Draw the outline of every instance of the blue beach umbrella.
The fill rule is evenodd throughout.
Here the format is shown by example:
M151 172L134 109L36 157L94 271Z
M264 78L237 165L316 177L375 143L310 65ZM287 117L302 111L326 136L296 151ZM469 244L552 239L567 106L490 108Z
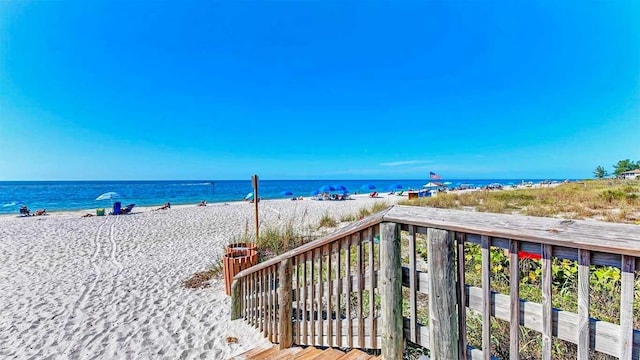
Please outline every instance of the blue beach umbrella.
M347 188L345 186L341 185L335 185L334 187L335 191L347 191Z
M251 192L247 194L244 198L246 200L251 199L253 196L253 192Z
M361 189L366 190L371 190L376 189L375 185L371 184L365 184L361 186Z
M284 196L289 196L294 194L290 191L282 191L280 194Z
M335 191L335 188L333 186L329 185L324 185L319 188L319 192L326 192Z
M315 190L311 192L311 195L315 196L319 194L321 192L317 190Z
M401 184L395 183L397 184L393 184L388 187L390 189L401 189L403 188Z

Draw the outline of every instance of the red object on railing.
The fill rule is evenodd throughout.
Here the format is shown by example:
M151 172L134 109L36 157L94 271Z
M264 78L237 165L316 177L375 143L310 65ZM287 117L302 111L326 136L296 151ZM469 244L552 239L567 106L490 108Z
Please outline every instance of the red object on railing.
M539 254L522 251L519 251L518 253L518 257L521 259L526 259L539 260L541 259L541 255Z

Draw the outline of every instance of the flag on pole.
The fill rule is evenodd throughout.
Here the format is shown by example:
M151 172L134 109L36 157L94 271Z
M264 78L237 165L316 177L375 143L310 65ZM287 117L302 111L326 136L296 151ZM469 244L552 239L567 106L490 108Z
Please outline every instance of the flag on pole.
M430 171L429 176L430 179L440 180L441 178L441 176L435 173Z

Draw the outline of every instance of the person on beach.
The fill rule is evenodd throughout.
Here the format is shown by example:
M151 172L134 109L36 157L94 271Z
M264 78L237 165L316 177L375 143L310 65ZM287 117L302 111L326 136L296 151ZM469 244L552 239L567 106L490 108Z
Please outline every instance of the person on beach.
M171 207L169 202L166 203L161 207L155 210L163 210L170 209L170 207Z
M202 200L197 206L206 206L206 200Z
M31 216L30 211L27 207L27 206L23 204L20 209L20 215L23 216Z

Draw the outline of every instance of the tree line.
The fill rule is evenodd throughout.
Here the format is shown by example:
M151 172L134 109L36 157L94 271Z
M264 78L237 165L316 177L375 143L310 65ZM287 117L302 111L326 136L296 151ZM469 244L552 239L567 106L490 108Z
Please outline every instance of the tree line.
M624 159L626 160L621 160L616 163L613 167L614 172L612 173L618 178L622 173L633 170L640 169L640 160L635 162L634 162L629 159ZM605 168L599 165L593 172L594 177L600 179L601 179L610 175Z

